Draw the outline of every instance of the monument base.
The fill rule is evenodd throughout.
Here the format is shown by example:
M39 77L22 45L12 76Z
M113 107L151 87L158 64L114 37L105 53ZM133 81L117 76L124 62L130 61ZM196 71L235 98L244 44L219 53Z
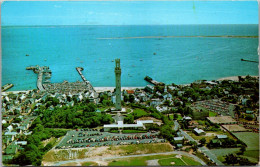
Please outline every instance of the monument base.
M123 108L120 110L114 109L116 108L111 108L111 112L114 113L112 112L116 113L120 112L121 113L126 113L126 109L124 108Z

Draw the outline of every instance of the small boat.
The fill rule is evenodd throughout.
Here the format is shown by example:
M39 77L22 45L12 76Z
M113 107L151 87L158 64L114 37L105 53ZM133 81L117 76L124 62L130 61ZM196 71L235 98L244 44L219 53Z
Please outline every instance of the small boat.
M113 62L114 62L114 60L110 61Z
M46 59L43 60L46 61Z
M140 61L143 61L141 58Z
M156 52L154 52L153 55L156 55Z
M26 54L26 56L29 56L29 54Z

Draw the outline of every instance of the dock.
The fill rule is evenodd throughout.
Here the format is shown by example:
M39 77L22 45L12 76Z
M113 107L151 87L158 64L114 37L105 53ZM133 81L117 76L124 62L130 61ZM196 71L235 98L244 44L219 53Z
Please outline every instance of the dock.
M156 86L159 85L157 86L161 86L166 85L162 82L159 82L155 80L148 76L147 76L143 79L150 83Z
M247 60L245 59L241 59L241 61L245 61L249 62L258 63L258 61Z
M11 84L7 84L2 87L2 92L3 92L13 87L15 85Z
M37 88L41 91L45 91L44 86L43 88L43 83L50 82L49 80L46 80L51 78L51 73L52 73L48 66L42 66L42 67L38 65L35 66L32 66L26 67L26 70L33 70L34 72L34 73L38 74L37 81Z
M89 81L85 78L81 71L85 69L82 67L76 67L76 69L84 82L85 82L88 87L89 85L90 90L93 90L91 91L96 93L95 89L93 87Z

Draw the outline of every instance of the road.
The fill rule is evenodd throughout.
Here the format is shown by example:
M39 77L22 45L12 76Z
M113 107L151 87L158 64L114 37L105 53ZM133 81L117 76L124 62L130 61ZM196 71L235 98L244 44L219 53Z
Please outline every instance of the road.
M215 154L212 153L207 147L203 146L204 147L199 147L198 150L199 150L203 153L205 153L207 157L209 157L212 161L216 163L216 165L225 165L220 161L219 161L215 155ZM191 141L195 141L198 145L200 143L192 138L192 137L182 130L180 130L180 131L184 137Z
M53 162L52 166L58 166L69 163L78 162L95 161L102 161L114 159L125 158L139 157L146 156L162 155L165 154L178 154L187 156L193 158L197 161L201 163L202 165L206 165L206 163L202 160L196 156L183 151L172 151L170 152L157 153L143 154L137 155L121 156L106 157L92 158L78 159L63 161Z

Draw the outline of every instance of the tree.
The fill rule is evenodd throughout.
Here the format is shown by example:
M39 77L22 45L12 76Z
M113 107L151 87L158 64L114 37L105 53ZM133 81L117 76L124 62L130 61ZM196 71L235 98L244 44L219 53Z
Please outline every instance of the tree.
M233 165L238 163L238 157L233 154L229 154L225 156L225 162L229 164L233 164L231 165L235 166Z
M178 118L178 114L176 113L173 115L174 119L177 119Z
M200 139L199 141L203 146L206 142L206 139L204 138Z
M128 95L124 95L124 102L128 102L129 100L129 96Z
M194 141L191 142L193 150L196 151L198 147L197 143Z
M243 155L246 150L246 146L242 145L240 149L241 154Z
M132 103L133 103L135 99L134 95L130 94L129 97L129 102Z

